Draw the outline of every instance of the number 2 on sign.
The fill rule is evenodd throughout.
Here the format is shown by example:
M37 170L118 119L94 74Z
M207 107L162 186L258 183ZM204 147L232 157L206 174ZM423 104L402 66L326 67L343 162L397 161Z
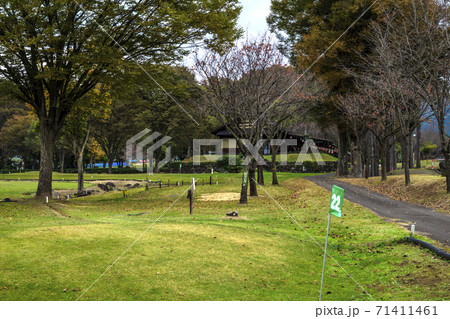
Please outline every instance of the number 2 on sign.
M333 194L332 195L331 209L332 209L338 212L341 212L340 207L341 197L339 195Z

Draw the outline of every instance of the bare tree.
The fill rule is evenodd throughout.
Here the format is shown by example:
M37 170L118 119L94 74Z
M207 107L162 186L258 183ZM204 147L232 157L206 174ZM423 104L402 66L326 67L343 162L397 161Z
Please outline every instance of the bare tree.
M111 100L108 91L103 84L99 84L82 98L75 105L67 117L65 126L63 130L64 138L62 140L71 151L76 158L78 171L78 187L77 189L78 195L81 195L84 188L84 153L90 139L93 122L100 121L109 117Z
M385 12L382 20L372 26L370 35L368 37L369 41L373 43L374 47L369 60L372 71L383 76L383 82L377 91L384 90L393 106L396 114L396 120L402 140L403 150L402 158L404 163L405 175L405 186L410 185L410 172L412 153L412 144L411 137L416 127L420 124L428 109L426 102L418 93L419 87L416 82L409 77L405 75L404 69L408 62L408 54L405 54L403 47L405 47L404 39L396 36L397 28L401 27L403 19L399 18L396 10Z
M419 94L422 85L412 79L405 68L409 63L411 51L420 50L416 47L411 47L405 52L405 38L399 36L399 30L405 30L408 26L404 23L408 23L400 13L404 14L408 9L396 7L396 10L386 10L379 22L373 24L367 38L372 47L370 55L361 57L363 62L361 66L364 72L359 74L352 74L356 79L359 95L351 96L344 99L343 107L350 117L361 121L376 137L379 143L382 162L382 180L386 179L387 156L386 151L391 147L385 143L390 141L392 136L399 133L402 141L402 151L405 173L405 186L410 185L410 172L412 153L412 142L411 137L415 129L427 115L429 101Z
M356 80L358 93L357 93L340 98L341 108L347 116L349 121L354 123L358 123L369 130L376 138L379 148L379 153L381 160L381 180L387 180L387 164L386 166L387 152L390 146L391 137L395 135L398 130L395 119L395 108L385 91L379 89L386 83L380 77L366 73L363 78ZM376 162L371 165L378 165ZM357 124L352 125L357 126Z
M445 121L450 112L449 96L450 92L450 28L449 5L447 1L431 0L411 0L401 5L394 2L394 7L382 22L385 26L384 33L385 42L389 48L390 54L395 60L396 71L414 87L414 92L419 95L423 102L429 109L435 118L439 132L442 150L444 156L446 171L447 193L450 193L450 139L446 132Z
M226 127L236 140L239 148L246 158L252 158L244 167L240 201L241 205L247 203L247 196L248 182L250 182L250 195L257 195L255 178L256 160L250 146L255 146L264 134L264 130L271 130L271 128L279 128L281 124L298 111L305 102L312 99L316 96L314 85L304 77L300 77L294 69L285 65L283 55L278 52L270 37L265 36L254 41L248 40L240 46L233 47L221 55L212 51L208 52L202 56L196 54L195 59L195 70L201 78L204 89L207 106L211 113ZM269 139L274 131L265 134Z

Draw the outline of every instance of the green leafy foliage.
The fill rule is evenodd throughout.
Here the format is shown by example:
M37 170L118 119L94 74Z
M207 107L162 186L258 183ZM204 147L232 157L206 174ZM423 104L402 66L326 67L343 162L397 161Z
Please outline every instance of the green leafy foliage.
M438 146L430 141L426 141L422 147L421 146L420 150L426 159L428 157L437 147Z
M243 168L242 164L243 160L243 155L233 156L233 159L236 163L236 165L230 165L230 155L224 155L222 158L217 161L217 165L222 168L225 172L233 173L237 173L242 172Z
M58 0L44 1L37 0L15 1L1 0L0 5L0 73L15 85L17 97L31 107L40 120L42 150L40 163L42 172L39 185L38 196L50 195L51 189L51 172L55 143L63 127L66 118L77 102L99 83L105 83L117 73L123 73L129 63L172 61L178 59L187 52L186 44L203 44L219 50L239 37L240 31L236 26L236 21L240 11L237 0L228 1L222 0L208 1L185 0L176 2L155 0L145 1Z

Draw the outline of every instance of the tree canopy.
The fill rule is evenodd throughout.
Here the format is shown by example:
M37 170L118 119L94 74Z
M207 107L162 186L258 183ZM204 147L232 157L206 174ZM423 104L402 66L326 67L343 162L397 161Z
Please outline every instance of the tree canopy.
M204 45L219 50L237 38L240 33L236 26L236 21L241 9L237 4L237 0L227 1L223 0L207 1L183 0L179 1L141 0L104 1L98 0L12 0L0 2L0 75L15 84L15 94L21 100L31 105L40 121L41 145L41 165L37 196L51 195L51 182L52 160L55 142L64 124L65 119L76 102L99 83L105 83L108 77L118 72L126 72L128 62L157 62L177 59L186 52L186 45Z

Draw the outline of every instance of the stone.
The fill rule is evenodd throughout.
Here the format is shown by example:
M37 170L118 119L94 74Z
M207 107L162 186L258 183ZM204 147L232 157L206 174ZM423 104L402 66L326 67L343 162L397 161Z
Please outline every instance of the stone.
M103 184L98 184L97 186L101 189L106 192L108 192L111 190L108 188L109 187Z
M0 202L18 202L15 200L11 200L10 198L6 198L2 201Z
M117 188L116 187L116 185L115 184L111 182L107 182L106 185L110 190Z
M226 213L226 216L231 217L238 217L238 213L237 211L233 211L233 212Z

